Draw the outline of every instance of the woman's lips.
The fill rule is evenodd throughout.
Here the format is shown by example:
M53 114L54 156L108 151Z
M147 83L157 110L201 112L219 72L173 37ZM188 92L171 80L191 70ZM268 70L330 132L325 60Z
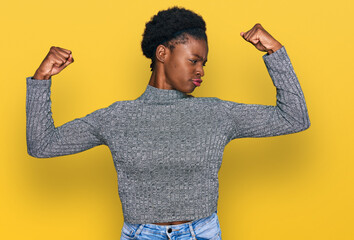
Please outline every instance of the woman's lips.
M201 79L192 79L192 80L194 84L194 85L199 86L201 86L199 85L203 82L202 81Z

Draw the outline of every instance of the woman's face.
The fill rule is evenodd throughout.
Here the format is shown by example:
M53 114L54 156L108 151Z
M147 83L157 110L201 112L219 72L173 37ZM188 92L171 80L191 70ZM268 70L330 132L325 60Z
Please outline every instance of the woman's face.
M197 85L193 82L201 81L201 79L204 75L204 67L207 60L208 48L207 42L204 40L198 40L190 36L188 36L189 39L184 43L175 44L175 48L171 51L169 48L166 56L164 64L164 69L166 80L166 84L170 86L172 90L173 89L178 90L182 92L189 93L193 92Z

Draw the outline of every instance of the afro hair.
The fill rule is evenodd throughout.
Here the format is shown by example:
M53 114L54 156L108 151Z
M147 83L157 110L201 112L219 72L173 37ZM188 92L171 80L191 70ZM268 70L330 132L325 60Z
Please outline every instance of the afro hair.
M201 16L197 14L190 10L180 7L174 7L160 11L152 17L150 21L146 23L145 30L143 34L143 38L141 44L142 50L144 55L152 60L150 67L152 71L153 70L155 59L155 52L158 45L162 44L167 47L173 50L175 44L181 43L185 43L188 38L186 34L190 35L197 39L203 39L207 41L206 30L206 26L205 22ZM178 40L172 44L170 40Z

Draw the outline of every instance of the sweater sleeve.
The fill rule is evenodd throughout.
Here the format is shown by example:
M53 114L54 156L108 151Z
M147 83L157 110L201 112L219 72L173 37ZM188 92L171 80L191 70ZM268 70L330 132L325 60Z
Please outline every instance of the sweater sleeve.
M304 96L298 80L284 46L270 55L266 54L262 56L273 83L276 88L276 106L270 105L248 104L219 100L220 109L226 112L228 122L232 124L230 135L231 140L236 138L257 137L267 137L294 133L302 131L310 127L310 121Z
M29 155L39 158L46 158L72 154L81 152L104 143L99 133L99 121L97 120L99 116L104 109L100 109L84 117L75 119L56 128L52 117L51 106L50 90L52 79L46 80L37 80L27 76L26 81L27 85L26 100L26 130L27 150Z

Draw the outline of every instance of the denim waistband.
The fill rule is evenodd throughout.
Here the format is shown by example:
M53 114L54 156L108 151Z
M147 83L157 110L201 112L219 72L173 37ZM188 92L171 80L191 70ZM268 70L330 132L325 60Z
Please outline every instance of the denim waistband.
M133 224L125 222L125 224L126 224L131 227L136 229L137 228L140 230L145 227L146 227L153 230L162 231L166 231L166 229L172 229L172 231L177 230L190 229L191 226L193 229L197 229L202 226L206 224L210 221L216 216L217 212L217 209L213 214L207 217L201 218L193 221L180 224L171 225L167 225L147 224Z

